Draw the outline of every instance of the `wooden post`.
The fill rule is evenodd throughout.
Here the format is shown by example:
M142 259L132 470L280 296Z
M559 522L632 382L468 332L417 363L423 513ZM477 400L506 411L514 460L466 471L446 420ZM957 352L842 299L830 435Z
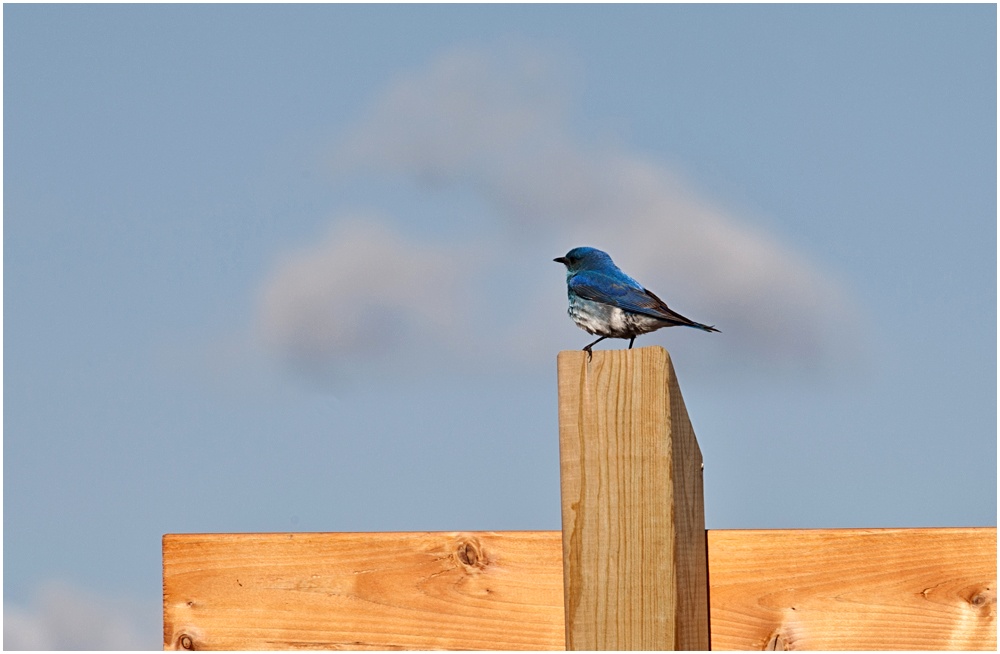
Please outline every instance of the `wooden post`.
M709 650L708 574L701 455L668 353L661 346L636 349L595 351L590 361L584 351L563 351L558 354L558 388L563 529L564 585L567 650Z
M561 352L558 359L563 532L489 532L169 534L162 539L164 649L255 650L286 649L451 649L455 650L708 649L710 620L713 645L723 650L997 649L996 528L900 529L739 530L705 533L700 455L667 351L657 347L626 351L600 351L589 362L584 352Z

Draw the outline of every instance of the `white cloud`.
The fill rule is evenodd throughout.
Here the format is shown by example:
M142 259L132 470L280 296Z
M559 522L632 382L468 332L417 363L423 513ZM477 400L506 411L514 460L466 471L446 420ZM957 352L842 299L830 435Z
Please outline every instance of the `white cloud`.
M368 357L423 338L432 341L458 335L467 304L460 276L453 274L460 258L441 247L407 241L378 216L353 216L338 222L318 243L283 257L276 265L259 296L259 328L264 342L300 363Z
M60 582L49 582L41 586L28 606L22 607L5 600L3 622L3 646L5 650L115 650L160 649L162 638L154 622L138 614L134 605L94 594Z
M357 224L284 261L265 287L262 317L272 343L291 353L335 355L389 342L402 324L428 335L456 337L471 334L470 286L496 301L473 332L495 352L532 356L578 345L564 339L564 294L553 295L549 279L562 280L562 270L549 260L576 245L593 245L609 251L623 268L681 312L696 320L718 324L725 334L702 345L722 358L738 350L746 360L811 367L836 359L856 346L858 315L843 287L780 241L699 195L666 165L634 151L597 146L573 137L567 116L566 83L538 53L495 56L479 50L457 50L394 81L374 103L366 117L351 131L335 157L337 173L365 171L395 175L471 191L495 207L502 236L437 249L404 238L382 219L367 233ZM386 260L422 272L405 280L380 265ZM464 254L470 251L504 253L470 262Z

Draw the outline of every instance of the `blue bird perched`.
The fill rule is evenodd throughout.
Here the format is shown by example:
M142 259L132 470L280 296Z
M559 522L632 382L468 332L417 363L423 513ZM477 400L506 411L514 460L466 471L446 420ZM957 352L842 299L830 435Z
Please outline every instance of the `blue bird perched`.
M630 338L629 350L637 336L665 327L680 326L694 327L709 332L720 332L714 327L695 322L673 311L662 300L618 268L607 253L592 247L578 247L553 260L566 265L569 305L568 314L578 326L591 334L601 335L598 339L582 349L588 353L588 358L592 356L592 347L606 338Z

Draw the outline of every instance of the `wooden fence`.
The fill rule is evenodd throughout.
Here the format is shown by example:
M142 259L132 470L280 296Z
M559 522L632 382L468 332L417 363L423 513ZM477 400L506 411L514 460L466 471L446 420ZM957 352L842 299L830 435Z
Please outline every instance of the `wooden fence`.
M550 532L493 532L170 534L163 537L164 649L490 649L513 650L606 649L931 649L996 650L996 529L704 530L701 457L667 351L654 347L595 352L590 362L583 352L562 352L558 357L563 530Z

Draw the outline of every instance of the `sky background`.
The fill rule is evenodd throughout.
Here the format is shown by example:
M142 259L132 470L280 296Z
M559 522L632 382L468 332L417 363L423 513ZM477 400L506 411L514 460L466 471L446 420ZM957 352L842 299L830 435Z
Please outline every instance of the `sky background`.
M51 6L5 5L4 17L4 647L160 648L160 535L179 532L446 530L555 530L560 528L556 353L593 341L566 316L564 268L551 260L577 245L595 245L685 316L720 327L721 335L676 328L641 337L635 345L669 348L704 456L708 528L995 526L997 520L996 6Z

